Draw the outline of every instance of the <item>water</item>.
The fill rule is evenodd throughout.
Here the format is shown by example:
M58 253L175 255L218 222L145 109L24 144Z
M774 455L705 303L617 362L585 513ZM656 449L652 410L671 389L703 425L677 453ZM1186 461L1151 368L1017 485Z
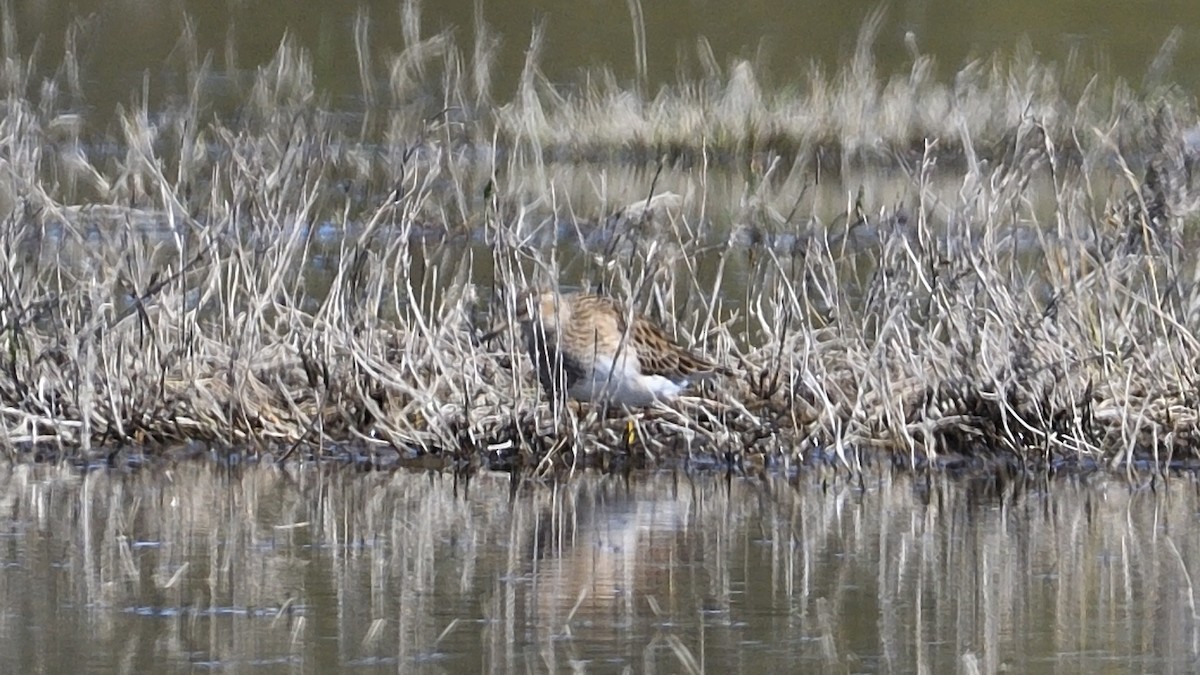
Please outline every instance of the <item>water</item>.
M286 7L250 2L118 2L42 0L14 3L13 14L21 53L29 54L36 39L42 42L44 71L56 70L67 25L82 20L89 27L80 42L89 105L105 112L117 103L127 103L148 77L153 86L185 91L186 83L170 81L169 70L185 16L191 17L202 51L212 51L219 71L251 70L270 59L285 33L315 53L316 78L342 108L360 94L352 29L356 10L362 6L372 19L371 48L384 53L397 53L405 44L396 0L355 1L291 3ZM1017 0L1002 3L964 2L957 0L907 0L888 3L875 48L883 72L905 71L912 63L906 39L910 34L921 52L934 55L947 78L969 59L1016 51L1022 42L1048 60L1065 61L1075 54L1086 71L1101 69L1140 83L1174 27L1183 30L1178 50L1160 74L1189 88L1197 86L1195 69L1171 65L1195 63L1200 56L1200 5L1186 0L1136 0L1092 2ZM680 66L694 77L698 72L697 39L707 38L718 66L724 67L734 58L754 59L774 73L773 86L795 85L811 62L831 67L847 59L863 21L880 5L873 0L829 3L816 0L751 3L730 11L724 4L695 0L641 3L641 23L644 27L646 76L651 87L676 80ZM579 70L603 65L612 68L621 80L634 81L637 71L634 13L620 0L562 3L545 0L482 0L482 18L501 41L496 48L495 93L500 101L511 99L535 23L545 22L542 66L550 80L563 84L580 82ZM474 30L474 0L423 3L421 24L424 36L452 29L466 50Z
M586 475L565 483L513 483L507 475L482 474L469 481L422 473L364 473L336 467L222 469L197 461L157 470L91 472L41 466L4 467L0 545L0 668L4 672L156 672L191 669L273 672L397 671L412 672L689 672L853 671L966 672L1194 671L1200 661L1200 633L1192 581L1200 571L1200 538L1194 536L1198 484L1191 477L1135 486L1110 478L1063 479L1022 486L888 474L866 475L861 482L815 468L793 481L654 473L626 478Z

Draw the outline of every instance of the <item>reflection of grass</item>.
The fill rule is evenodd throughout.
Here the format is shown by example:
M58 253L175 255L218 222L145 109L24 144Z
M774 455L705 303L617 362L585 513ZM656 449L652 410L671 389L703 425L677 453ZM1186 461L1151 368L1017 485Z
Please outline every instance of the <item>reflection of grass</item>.
M768 672L874 670L953 672L971 656L980 671L1040 672L1054 659L1160 673L1195 662L1192 622L1200 538L1178 533L1194 521L1200 495L1191 479L1160 481L1153 492L1097 476L1084 480L959 480L866 469L864 486L827 467L759 481L658 472L632 478L589 476L545 486L484 472L468 481L413 472L283 471L261 466L222 467L193 462L162 471L81 473L70 467L0 465L0 500L7 509L0 601L9 615L70 646L86 625L89 670L119 671L141 661L160 671L174 665L272 663L284 657L322 672L384 662L390 670L417 671L432 661L446 671L560 671L580 661L654 672L683 672L694 657L710 672ZM0 656L7 672L78 670L78 652L33 648L28 631L0 630Z
M358 445L462 461L528 465L623 460L623 420L550 415L517 349L477 344L478 327L510 308L508 290L534 282L570 280L624 297L738 373L716 391L640 418L636 462L677 455L773 463L819 454L857 464L862 450L877 449L916 465L926 458L1122 459L1193 451L1196 426L1196 266L1178 256L1192 167L1173 103L1140 99L1119 85L1071 86L1074 74L1028 58L968 67L946 86L919 57L909 78L880 82L870 65L871 24L853 61L833 77L809 73L803 90L763 92L744 63L644 98L605 79L568 97L544 84L532 56L516 98L493 102L486 79L488 39L482 32L469 68L450 37L412 38L386 71L361 53L366 112L351 119L330 111L314 90L309 54L288 41L245 89L239 116L221 120L204 113L211 67L200 57L182 59L192 92L162 112L135 106L121 114L117 143L84 144L82 120L57 101L80 96L70 72L34 100L15 53L5 74L6 113L0 122L0 199L5 215L0 236L0 440L6 447L113 448L132 442L160 447L192 438L292 454ZM879 180L831 188L819 169L829 156L845 181L869 164ZM1155 180L1142 187L1122 157L1151 158ZM902 195L875 196L877 187L900 177ZM1151 109L1164 110L1151 134Z

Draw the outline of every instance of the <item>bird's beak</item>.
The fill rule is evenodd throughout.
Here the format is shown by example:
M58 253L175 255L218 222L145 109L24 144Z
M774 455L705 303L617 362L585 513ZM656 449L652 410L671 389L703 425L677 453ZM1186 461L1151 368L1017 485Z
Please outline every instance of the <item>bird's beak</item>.
M495 325L492 329L482 335L479 339L480 344L490 342L498 337L502 333L508 329L509 325L508 320L502 320L499 324Z

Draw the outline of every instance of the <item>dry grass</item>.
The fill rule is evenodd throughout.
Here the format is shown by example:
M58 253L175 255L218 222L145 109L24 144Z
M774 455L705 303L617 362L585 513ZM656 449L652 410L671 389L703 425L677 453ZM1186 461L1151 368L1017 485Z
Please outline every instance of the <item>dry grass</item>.
M0 444L13 456L35 450L106 455L133 444L157 450L195 441L289 456L354 452L379 458L433 455L455 463L539 467L679 458L782 466L822 457L854 465L878 455L915 466L977 458L1030 465L1059 460L1132 466L1137 458L1162 466L1197 453L1197 267L1179 253L1190 240L1192 140L1179 124L1190 113L1166 91L1138 92L1032 59L970 64L948 84L933 81L929 59L916 56L910 77L884 81L872 70L870 21L854 60L833 76L810 73L793 89L764 93L747 63L718 68L707 58L704 77L643 97L604 77L571 97L558 93L538 74L535 47L514 99L495 102L488 80L492 39L481 29L468 59L448 35L422 38L410 20L404 52L383 59L367 48L365 19L357 23L365 109L353 115L332 111L316 92L309 53L289 42L250 80L231 78L242 105L233 116L209 111L213 66L182 36L178 64L191 88L162 111L133 103L105 141L86 135L76 72L35 84L28 56L4 54L0 148ZM639 415L640 442L626 448L622 420L552 414L516 349L477 342L514 287L545 280L601 288L629 301L737 372L738 376L673 408Z

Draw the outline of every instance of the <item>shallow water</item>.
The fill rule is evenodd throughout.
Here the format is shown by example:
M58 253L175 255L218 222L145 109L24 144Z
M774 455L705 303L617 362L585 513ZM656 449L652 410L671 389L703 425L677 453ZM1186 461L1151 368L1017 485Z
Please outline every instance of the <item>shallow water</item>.
M443 474L358 472L334 467L221 469L198 461L155 470L78 472L71 469L24 465L1 467L0 599L0 672L153 672L190 669L327 672L343 669L418 672L622 672L918 671L933 672L1195 671L1200 640L1192 581L1200 571L1200 538L1194 534L1198 483L1189 477L1139 486L1108 478L1065 479L1021 487L883 474L856 479L814 468L794 481L653 474L622 478L587 475L563 484L512 484L506 475L485 474L463 483Z
M174 79L168 66L179 60L178 39L186 17L190 17L202 53L212 52L219 74L209 85L214 91L233 88L232 81L269 60L285 35L315 53L314 70L321 87L331 93L336 108L358 108L360 93L353 30L355 11L361 6L373 20L370 49L393 54L405 46L398 1L292 2L287 9L269 3L180 0L105 2L94 0L15 2L12 14L20 53L28 55L39 42L44 55L38 62L44 72L56 71L68 26L81 20L87 28L78 43L88 103L106 114L149 82L154 97L187 89L188 84ZM987 3L948 0L905 1L887 4L874 49L883 73L905 72L911 65L909 38L923 54L934 55L946 77L972 58L1016 51L1021 43L1048 60L1077 60L1085 74L1100 68L1139 83L1148 72L1194 88L1197 71L1188 67L1200 54L1196 33L1200 20L1200 5L1184 0L1133 0L1091 3L1033 0ZM881 5L876 2L778 1L746 4L731 12L721 3L689 1L638 3L644 36L646 78L651 88L676 81L680 70L693 78L700 71L697 39L707 38L717 67L727 67L732 59L753 59L774 72L774 85L795 85L813 62L829 69L849 58L864 20ZM622 81L632 81L638 72L634 14L626 1L557 3L547 0L451 0L422 3L422 38L452 29L467 50L473 38L476 3L489 30L498 38L492 79L496 97L506 101L514 91L535 24L546 25L541 67L555 83L581 83L580 69L610 67ZM1173 59L1154 60L1174 28L1183 30Z

